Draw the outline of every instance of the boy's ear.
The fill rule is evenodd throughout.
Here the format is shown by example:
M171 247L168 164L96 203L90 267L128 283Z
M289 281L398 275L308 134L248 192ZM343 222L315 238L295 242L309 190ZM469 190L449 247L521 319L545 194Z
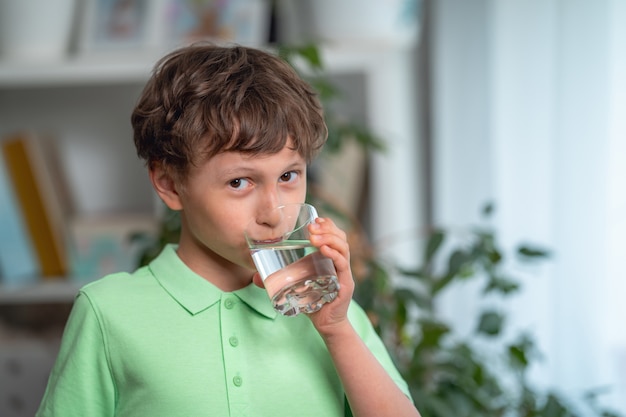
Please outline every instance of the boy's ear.
M149 168L149 176L155 190L164 203L171 209L176 211L182 209L182 203L176 185L176 183L169 173L164 169L161 164L155 164Z

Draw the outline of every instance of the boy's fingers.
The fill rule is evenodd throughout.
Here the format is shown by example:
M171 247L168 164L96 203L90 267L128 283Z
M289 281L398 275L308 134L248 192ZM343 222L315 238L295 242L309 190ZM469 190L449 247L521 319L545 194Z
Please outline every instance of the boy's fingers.
M254 284L261 288L265 288L262 280L259 273L257 272L255 272L252 280Z

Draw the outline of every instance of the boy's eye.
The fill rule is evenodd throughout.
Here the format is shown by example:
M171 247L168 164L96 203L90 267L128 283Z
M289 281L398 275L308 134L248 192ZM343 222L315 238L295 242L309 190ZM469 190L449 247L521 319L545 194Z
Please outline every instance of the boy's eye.
M288 171L290 172L285 172L285 173L281 175L280 180L284 182L288 182L292 181L296 179L298 174L294 171Z
M248 181L242 178L238 178L230 181L229 186L235 189L239 189L243 188L247 185Z

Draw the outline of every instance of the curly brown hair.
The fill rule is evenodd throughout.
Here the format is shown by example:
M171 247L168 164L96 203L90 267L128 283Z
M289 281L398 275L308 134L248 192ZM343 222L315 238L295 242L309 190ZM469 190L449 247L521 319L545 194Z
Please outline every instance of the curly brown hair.
M141 95L131 117L137 154L152 168L156 162L182 182L190 168L221 152L236 151L251 154L269 154L279 152L291 138L293 148L309 163L326 143L327 131L318 94L282 59L268 52L243 46L220 46L204 43L180 48L163 57L156 65L152 75Z

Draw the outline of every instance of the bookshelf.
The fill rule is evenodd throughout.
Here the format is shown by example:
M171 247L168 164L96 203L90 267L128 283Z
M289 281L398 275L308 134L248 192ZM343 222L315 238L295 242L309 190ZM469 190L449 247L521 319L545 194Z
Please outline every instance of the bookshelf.
M0 62L0 136L25 127L57 134L64 165L67 169L76 212L83 214L112 213L154 213L156 203L142 162L135 157L129 118L135 102L154 64L164 51L153 51L130 55L94 55L34 65L26 63ZM356 88L365 101L361 104L367 123L390 142L391 153L371 160L370 211L376 214L371 218L371 230L374 238L385 236L390 232L420 227L419 221L421 217L420 190L409 193L392 178L418 178L415 161L420 159L418 144L416 140L414 74L414 51L412 45L396 45L385 42L345 42L322 46L325 67L332 73L339 75L358 75L362 81ZM72 298L80 285L68 280L57 280L15 289L0 286L0 304L66 301ZM415 219L411 225L406 219Z

